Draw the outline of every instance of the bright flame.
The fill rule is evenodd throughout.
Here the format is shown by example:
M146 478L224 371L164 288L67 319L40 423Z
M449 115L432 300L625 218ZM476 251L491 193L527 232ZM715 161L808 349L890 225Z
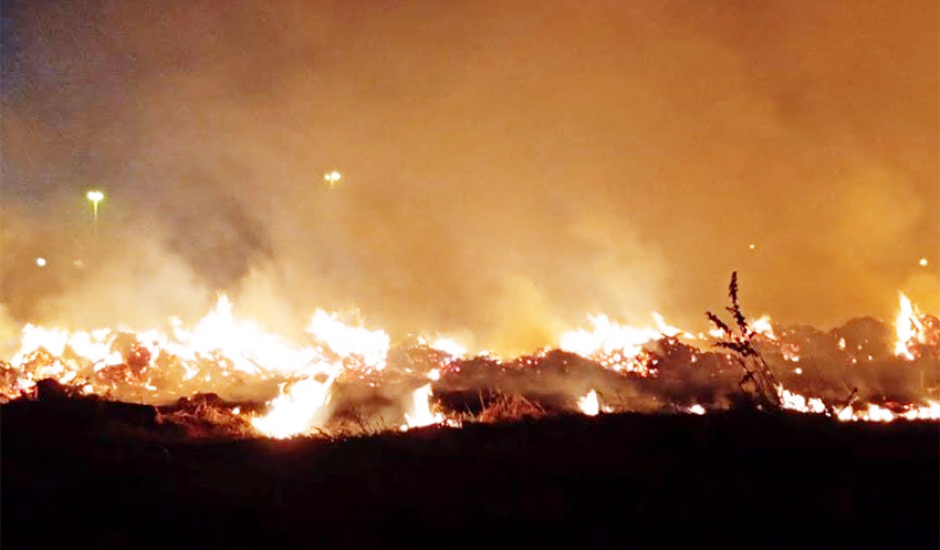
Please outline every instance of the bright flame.
M764 315L752 323L752 327L754 332L772 340L778 340L773 330L771 323L771 317L767 315Z
M151 330L133 333L126 330L73 331L62 328L26 325L21 332L20 347L9 363L13 375L1 380L0 399L14 398L35 388L37 380L52 378L86 394L105 395L125 400L161 403L199 392L225 393L226 389L257 383L270 396L277 387L277 396L268 403L268 414L247 417L259 433L278 438L307 433L329 421L331 391L336 380L351 372L372 383L379 383L372 375L386 368L391 339L384 331L346 325L334 314L316 309L307 329L311 341L298 345L262 328L257 322L237 317L230 299L221 294L214 308L191 328L172 318L169 331ZM667 336L695 337L667 324L663 316L653 312L656 328L642 328L620 325L604 315L589 316L593 330L578 329L561 335L560 349L586 357L613 371L656 377L657 352L644 350L643 345ZM931 322L901 293L895 354L911 361L924 353L922 345L935 346ZM925 404L886 404L857 403L838 412L838 420L889 422L896 419L940 420L940 403L929 401ZM413 391L405 429L449 422L440 412L431 412L429 383ZM781 387L777 388L784 408L805 413L830 414L821 399L792 392ZM769 316L753 322L753 331L769 339L786 361L800 362L800 346L780 340L774 332ZM440 337L428 346L456 359L466 356L467 349L454 339ZM614 410L600 402L593 388L576 403L586 416ZM460 366L444 360L426 371L427 380L437 381ZM683 410L694 415L706 412L704 406L694 405ZM705 355L694 351L688 360L693 363ZM548 347L525 360L546 356ZM848 346L842 337L837 346L844 350ZM491 359L502 361L498 356L480 352Z
M910 361L915 359L914 346L916 342L924 342L925 327L916 308L906 296L901 292L899 292L899 304L900 310L897 316L895 325L897 338L894 351L895 355L903 357Z
M346 325L338 320L335 314L332 315L318 309L313 316L307 331L320 341L326 344L333 352L342 357L356 357L360 359L365 367L381 370L385 368L388 351L390 347L390 340L388 334L381 330L371 331L361 327L353 327Z
M582 413L588 416L595 416L599 414L600 410L600 405L596 391L592 389L585 396L578 399L577 404Z
M450 338L439 337L430 344L430 348L446 353L454 358L463 358L467 353L467 348L455 340Z
M826 408L824 402L819 398L808 398L800 394L791 392L781 386L778 386L778 394L780 397L783 408L804 413L822 414L826 412Z
M594 330L590 332L582 329L566 332L560 337L560 349L592 359L615 371L633 371L643 373L646 366L637 365L636 360L646 343L660 339L663 335L662 331L650 328L638 328L622 325L612 321L604 314L588 316Z
M303 379L291 385L286 393L282 391L281 395L270 402L271 411L267 415L250 419L252 426L264 435L280 439L304 433L311 429L316 421L326 415L321 414L329 400L329 392L336 377L334 373L327 381L321 383L312 378Z
M431 384L429 383L412 392L413 408L413 414L405 414L407 425L402 427L404 429L410 429L444 423L444 418L442 414L438 413L432 413L429 401L432 394Z

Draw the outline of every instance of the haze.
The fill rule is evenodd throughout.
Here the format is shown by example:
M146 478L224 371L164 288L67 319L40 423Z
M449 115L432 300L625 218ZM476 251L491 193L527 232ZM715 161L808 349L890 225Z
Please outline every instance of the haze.
M901 289L926 311L940 312L940 17L937 1L499 2L35 2L3 1L0 162L0 299L8 325L29 321L89 327L123 323L138 327L203 313L219 290L228 292L240 309L281 330L301 329L314 307L359 312L367 324L400 335L423 332L456 335L493 350L528 351L600 311L629 322L650 324L653 309L678 326L705 327L704 310L722 307L729 273L739 271L745 308L783 322L830 326L860 314L891 318ZM96 243L85 191L104 189ZM334 189L324 185L323 174L335 169L344 177Z

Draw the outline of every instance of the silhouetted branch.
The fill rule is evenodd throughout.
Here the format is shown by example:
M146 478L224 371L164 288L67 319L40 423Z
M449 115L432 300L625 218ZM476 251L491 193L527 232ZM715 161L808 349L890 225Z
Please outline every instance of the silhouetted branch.
M735 353L737 361L745 373L739 385L745 393L751 396L758 404L768 408L778 409L781 404L778 386L772 372L764 359L754 346L753 337L755 332L747 322L740 306L737 273L732 272L729 288L729 297L732 305L725 308L732 316L737 332L712 312L706 312L706 316L715 327L722 332L723 340L717 341L715 346ZM747 388L748 384L755 387L751 393Z

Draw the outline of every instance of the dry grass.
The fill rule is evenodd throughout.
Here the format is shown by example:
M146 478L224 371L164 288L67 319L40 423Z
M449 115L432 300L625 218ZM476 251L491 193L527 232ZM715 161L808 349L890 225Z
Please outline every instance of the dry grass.
M477 417L478 422L492 423L522 420L526 418L540 418L546 416L546 412L542 406L529 400L518 394L506 395L500 394L497 398L485 407Z

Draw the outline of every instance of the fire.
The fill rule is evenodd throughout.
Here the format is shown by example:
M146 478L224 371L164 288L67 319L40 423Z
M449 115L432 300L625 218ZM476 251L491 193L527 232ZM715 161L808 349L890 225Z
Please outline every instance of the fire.
M431 384L429 383L412 392L413 408L412 414L405 414L407 424L401 428L406 429L410 429L444 423L444 416L439 413L432 413L429 401L432 394Z
M669 335L662 330L621 325L611 320L603 314L589 316L589 320L593 327L592 331L581 329L565 332L560 339L560 349L592 359L617 372L623 371L634 372L643 375L649 374L645 362L639 360L643 349L643 345ZM661 316L656 319L673 335L682 332L666 325Z
M364 367L379 370L385 369L388 351L390 347L390 338L383 330L371 331L361 327L351 327L339 321L336 315L318 309L313 316L309 326L307 332L326 344L334 352L342 357L356 357L360 359Z
M584 396L578 399L578 406L582 413L588 416L595 416L599 414L600 410L600 405L596 391L592 389Z
M894 350L895 355L903 357L909 361L916 359L915 344L920 343L925 343L926 330L919 311L903 293L899 291L899 311L895 324L897 339Z
M323 413L324 408L329 401L329 393L336 376L334 375L322 383L312 378L307 378L292 384L285 393L282 386L282 393L270 403L271 410L266 416L251 418L251 425L262 434L275 438L285 438L304 433L310 429L317 420L325 420Z
M816 398L807 398L800 394L792 392L779 385L777 389L781 398L782 406L786 409L804 413L822 414L826 412L826 408L822 399Z
M25 325L20 336L20 346L9 363L0 362L0 399L11 399L34 390L38 381L48 377L79 392L129 401L162 404L198 393L217 393L221 395L263 395L258 401L266 401L264 413L234 411L259 434L275 438L291 437L329 426L339 389L349 383L375 388L385 380L405 380L406 388L423 384L402 399L403 429L457 423L431 407L432 382L447 386L451 376L460 376L461 367L476 360L500 368L512 364L487 351L467 359L467 347L451 337L419 338L420 350L435 350L426 362L388 368L391 337L383 330L345 324L338 315L317 308L312 314L302 342L294 342L261 326L258 322L237 316L231 300L220 294L214 308L190 328L173 318L165 328L134 332L124 328L86 331ZM668 324L661 314L654 312L655 328L621 325L602 313L588 317L592 329L577 329L561 334L559 350L579 355L605 370L615 381L620 374L631 383L654 382L663 375L658 362L676 349L689 369L715 369L716 361L734 369L730 353L704 351L701 337ZM940 403L933 401L906 404L857 402L843 408L828 407L821 396L800 394L779 384L777 390L783 408L797 412L830 415L841 421L940 420ZM908 362L937 351L936 319L921 314L905 295L900 294L900 310L896 322L897 341L889 351ZM775 332L769 315L752 322L750 335L757 335L762 349L771 349L776 360L813 364L812 345L806 346L807 361L801 361L801 347L786 337L793 332ZM581 396L571 395L581 413L591 416L614 410L600 401L596 388ZM516 360L520 376L553 354L550 346ZM692 415L722 408L718 403L703 403L677 409ZM844 337L832 343L842 351L849 347ZM785 371L802 374L804 370L789 365ZM846 364L857 359L845 356Z
M764 315L752 323L752 327L754 332L772 340L778 340L772 328L770 316Z
M454 358L463 358L467 353L467 348L452 338L439 337L432 342L429 346L431 348L445 353Z

